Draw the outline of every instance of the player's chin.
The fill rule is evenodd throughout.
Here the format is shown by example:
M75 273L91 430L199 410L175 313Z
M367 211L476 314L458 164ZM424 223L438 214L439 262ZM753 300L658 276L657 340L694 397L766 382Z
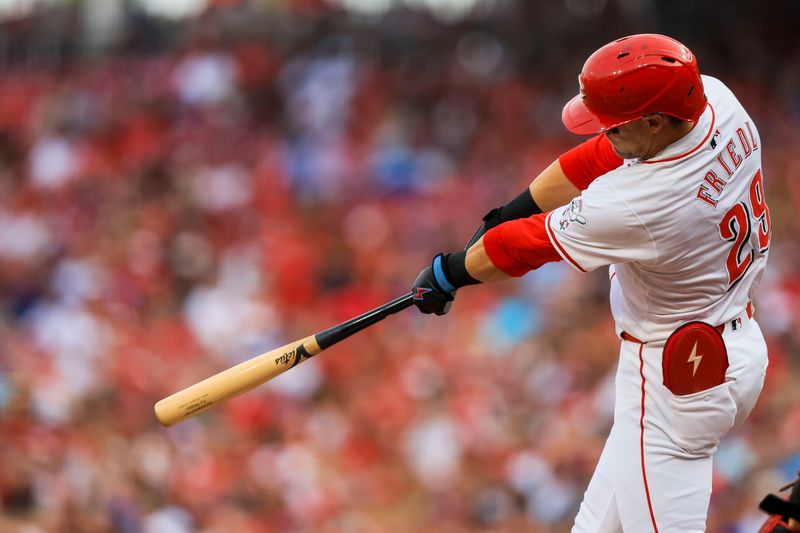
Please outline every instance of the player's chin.
M614 151L620 158L625 159L635 159L639 157L639 153L631 150L627 150L616 147L612 143L612 147Z
M614 152L620 157L624 159L628 159L628 151L620 147L612 140L610 136L606 135L608 136L606 136Z

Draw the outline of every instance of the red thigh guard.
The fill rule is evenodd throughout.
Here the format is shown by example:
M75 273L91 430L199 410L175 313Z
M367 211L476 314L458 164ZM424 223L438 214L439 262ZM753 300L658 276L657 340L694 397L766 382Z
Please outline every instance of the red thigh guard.
M728 362L726 347L719 331L707 323L697 321L685 324L674 331L667 340L664 347L662 362L663 384L675 395L684 395L702 391L724 383Z

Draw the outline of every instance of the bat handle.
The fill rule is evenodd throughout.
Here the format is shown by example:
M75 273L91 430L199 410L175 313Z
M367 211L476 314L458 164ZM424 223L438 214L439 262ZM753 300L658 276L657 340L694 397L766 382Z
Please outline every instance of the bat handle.
M354 318L318 333L315 337L321 351L376 323L382 320L388 316L396 313L413 305L414 295L410 292Z

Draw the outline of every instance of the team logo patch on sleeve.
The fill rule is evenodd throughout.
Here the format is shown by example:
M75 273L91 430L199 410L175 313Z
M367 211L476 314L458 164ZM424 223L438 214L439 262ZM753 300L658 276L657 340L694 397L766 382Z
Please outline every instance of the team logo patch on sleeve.
M571 224L576 223L587 227L587 219L581 214L582 208L582 198L574 198L564 210L559 220L559 228L562 230L566 230Z

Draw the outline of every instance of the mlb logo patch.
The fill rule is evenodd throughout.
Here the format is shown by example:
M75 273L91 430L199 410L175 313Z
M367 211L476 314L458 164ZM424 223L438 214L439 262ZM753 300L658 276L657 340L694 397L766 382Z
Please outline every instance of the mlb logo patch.
M741 317L737 317L737 318L731 321L731 329L734 331L740 330L743 326Z

